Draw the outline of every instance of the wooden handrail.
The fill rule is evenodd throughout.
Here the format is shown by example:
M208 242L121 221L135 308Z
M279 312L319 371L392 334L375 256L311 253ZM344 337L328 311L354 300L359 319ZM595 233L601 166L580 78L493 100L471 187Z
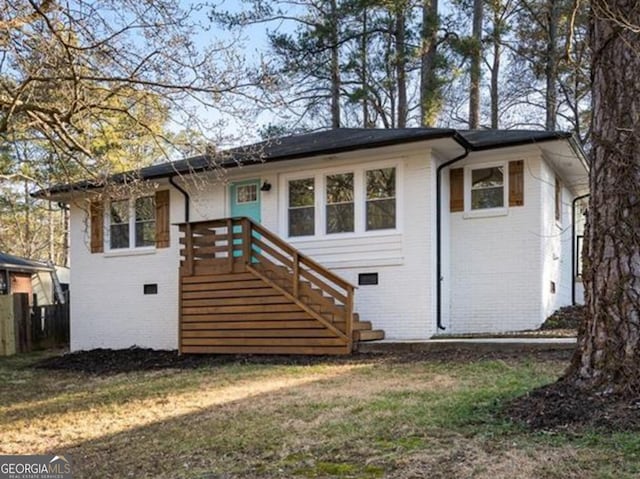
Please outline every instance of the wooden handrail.
M308 267L321 273L333 283L347 290L350 288L355 289L355 286L328 270L323 266L297 250L290 244L269 230L249 218L246 219L252 224L254 229L264 236L268 237L272 242L277 244L282 249L289 252L297 252L301 262L308 266Z

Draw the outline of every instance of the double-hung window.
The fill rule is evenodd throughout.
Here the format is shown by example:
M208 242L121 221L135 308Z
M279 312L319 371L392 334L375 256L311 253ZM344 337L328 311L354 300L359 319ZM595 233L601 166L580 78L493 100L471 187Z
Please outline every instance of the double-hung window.
M505 190L504 165L498 166L471 168L470 191L470 204L471 210L479 210L503 208L505 205Z
M288 234L291 237L306 236L313 236L315 233L315 178L305 178L288 181Z
M396 227L396 168L386 168L366 171L366 231L386 229L392 229Z
M155 200L153 196L147 196L134 199L128 199L111 201L109 211L109 245L111 250L146 247L155 246L156 223L155 212Z
M354 232L354 173L341 173L326 176L326 234Z

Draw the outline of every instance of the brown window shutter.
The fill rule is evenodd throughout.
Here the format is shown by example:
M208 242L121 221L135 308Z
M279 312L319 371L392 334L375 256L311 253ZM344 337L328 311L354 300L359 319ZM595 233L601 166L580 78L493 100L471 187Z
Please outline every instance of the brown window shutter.
M90 247L91 253L100 253L104 251L104 204L100 201L92 201L90 204Z
M509 207L518 206L524 206L524 160L518 160L509 162L508 175L509 173Z
M157 191L155 195L156 221L156 248L167 248L170 244L170 216L169 212L170 202L170 190L163 190L161 191Z
M463 168L450 169L450 212L459 212L464 211L464 172Z

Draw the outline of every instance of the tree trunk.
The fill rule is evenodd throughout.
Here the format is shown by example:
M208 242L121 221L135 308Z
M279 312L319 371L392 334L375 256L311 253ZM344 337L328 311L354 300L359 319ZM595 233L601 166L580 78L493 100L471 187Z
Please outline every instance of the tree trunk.
M340 128L341 124L340 99L341 78L340 77L339 50L339 41L337 4L336 0L331 0L330 5L330 22L331 62L330 66L331 84L331 124L332 128Z
M367 128L371 127L369 118L368 99L367 71L368 65L368 15L367 7L364 5L362 13L362 28L361 43L360 47L361 51L361 73L362 103L363 127Z
M640 82L637 77L640 70L640 33L632 27L640 25L640 10L637 6L637 0L593 0L591 41L592 61L593 129L591 158L589 215L585 239L587 248L584 258L584 279L586 302L588 309L587 318L579 334L578 348L565 379L596 392L629 393L640 394L640 121Z
M500 70L502 30L503 26L502 23L500 10L497 5L494 7L493 24L493 58L491 70L491 129L498 129L499 125L499 80Z
M406 33L405 18L406 12L404 2L399 2L396 8L395 17L395 48L396 60L395 64L396 68L397 90L398 94L397 101L397 127L402 128L406 127L408 110L407 101L406 61Z
M421 46L421 69L420 88L421 122L421 126L435 126L441 106L441 102L438 79L436 71L437 47L438 15L438 0L423 0L422 11Z
M473 49L471 56L470 79L469 117L469 126L472 130L478 128L480 123L480 91L481 71L482 49L482 28L483 20L484 0L474 0L473 23L472 29Z
M499 84L500 62L500 56L501 52L500 45L496 39L494 39L493 51L493 58L491 74L491 129L499 129Z
M558 0L549 0L547 16L548 16L548 38L546 56L545 74L546 78L546 96L545 101L546 117L545 126L546 130L553 131L556 127L557 99L558 65L558 24L560 18Z

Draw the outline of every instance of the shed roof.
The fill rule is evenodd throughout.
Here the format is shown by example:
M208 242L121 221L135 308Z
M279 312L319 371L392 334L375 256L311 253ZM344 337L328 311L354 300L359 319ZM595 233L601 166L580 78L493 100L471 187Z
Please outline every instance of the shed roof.
M21 272L53 271L53 268L43 262L36 261L6 253L0 252L0 269Z

